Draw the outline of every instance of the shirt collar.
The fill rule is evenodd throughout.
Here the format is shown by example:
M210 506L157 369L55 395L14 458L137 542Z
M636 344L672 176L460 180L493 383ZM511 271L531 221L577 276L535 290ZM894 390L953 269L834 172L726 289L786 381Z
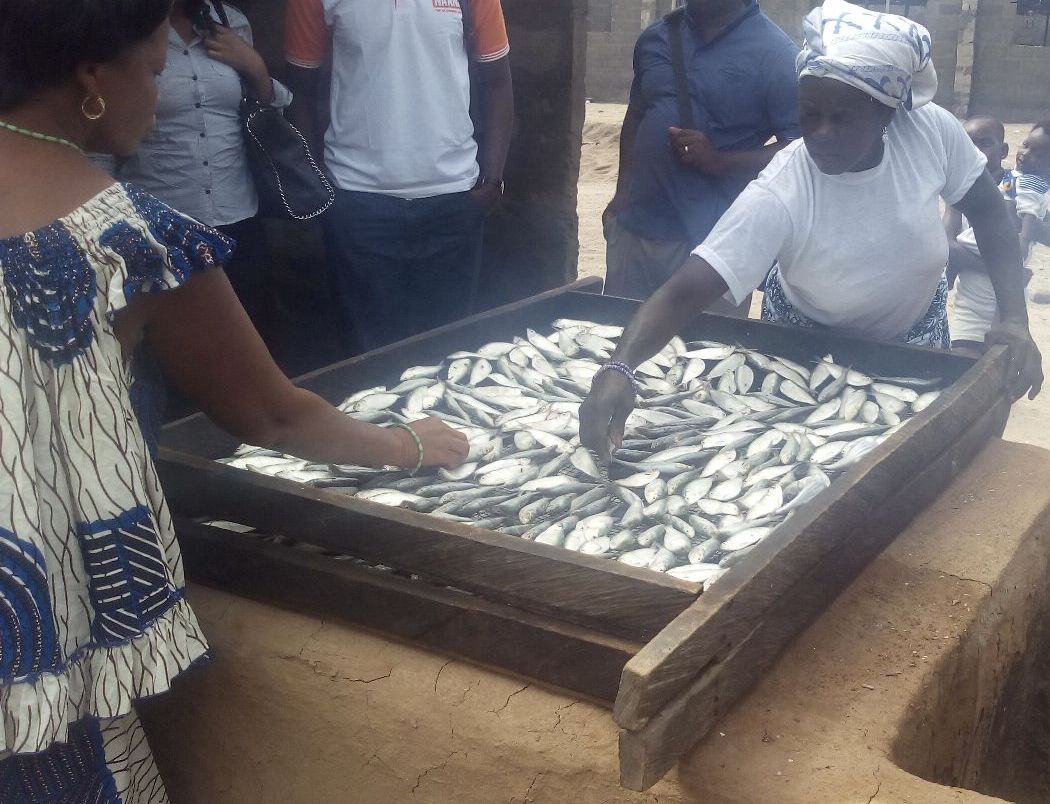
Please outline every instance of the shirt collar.
M194 47L202 43L202 38L194 32L194 36L189 42L185 42L174 27L169 27L169 33L168 40L169 46L175 47L181 50L186 50Z
M713 39L708 42L697 42L702 47L709 47L732 32L746 20L760 13L760 9L758 0L751 0L734 19ZM695 31L697 30L697 25L686 5L684 12L686 19L689 23L691 28Z

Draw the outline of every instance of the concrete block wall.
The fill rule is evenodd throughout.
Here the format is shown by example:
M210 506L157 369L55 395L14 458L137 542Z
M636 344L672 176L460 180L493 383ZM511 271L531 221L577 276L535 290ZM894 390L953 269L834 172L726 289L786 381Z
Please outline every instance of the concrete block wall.
M1050 47L1015 45L1013 39L1017 23L1017 17L1014 4L1008 0L981 0L977 10L970 112L993 114L1012 122L1030 122L1050 116Z
M655 19L671 8L672 0L588 0L587 67L586 89L588 98L602 102L626 102L632 76L632 57L635 40L649 19ZM911 6L909 16L930 29L934 42L934 63L941 81L937 101L950 108L956 105L955 80L962 0L930 0L927 6ZM802 19L809 10L819 4L818 0L760 0L763 11L798 43L802 42Z
M674 5L674 0L587 0L587 61L586 96L595 102L626 102L633 76L633 52L635 43L641 31L650 24L669 12Z
M626 102L633 75L632 62L634 45L642 28L641 0L588 0L586 96L592 100L600 102Z

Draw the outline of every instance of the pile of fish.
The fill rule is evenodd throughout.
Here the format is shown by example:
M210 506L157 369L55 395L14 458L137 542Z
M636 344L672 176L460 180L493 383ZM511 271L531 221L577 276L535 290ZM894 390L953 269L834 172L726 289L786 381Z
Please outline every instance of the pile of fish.
M809 366L728 343L673 339L664 350L638 367L638 405L628 419L624 439L607 468L579 443L579 408L600 365L610 357L622 328L562 318L548 335L529 329L524 336L449 355L441 364L408 368L393 387L375 387L353 394L339 406L344 413L381 425L436 415L467 435L471 447L466 465L412 477L407 472L312 463L247 445L225 461L229 465L489 529L590 555L612 558L634 567L647 567L688 581L710 583L856 462L938 397L940 380L872 377L825 356Z

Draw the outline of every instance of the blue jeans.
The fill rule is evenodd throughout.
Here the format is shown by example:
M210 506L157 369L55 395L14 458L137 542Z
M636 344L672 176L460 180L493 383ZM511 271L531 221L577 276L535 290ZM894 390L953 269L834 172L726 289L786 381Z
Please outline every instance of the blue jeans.
M335 205L324 218L332 287L349 346L356 352L366 351L467 316L472 312L480 264L484 216L468 192L411 200L371 193L338 191Z

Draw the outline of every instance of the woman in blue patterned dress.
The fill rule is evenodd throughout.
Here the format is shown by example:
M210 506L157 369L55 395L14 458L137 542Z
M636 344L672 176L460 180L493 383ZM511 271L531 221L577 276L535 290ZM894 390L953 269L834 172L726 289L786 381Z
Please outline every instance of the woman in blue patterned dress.
M156 355L173 381L222 424L248 442L274 445L313 460L337 463L458 465L466 458L467 440L434 419L414 423L422 448L411 433L374 427L344 416L317 397L293 386L275 367L220 269L231 253L232 242L133 187L113 183L84 156L84 150L131 155L152 124L157 78L164 66L170 0L0 0L0 803L9 804L142 804L168 800L133 709L137 699L166 691L174 678L206 655L206 641L184 597L181 562L168 509L129 399L128 356L141 341Z

